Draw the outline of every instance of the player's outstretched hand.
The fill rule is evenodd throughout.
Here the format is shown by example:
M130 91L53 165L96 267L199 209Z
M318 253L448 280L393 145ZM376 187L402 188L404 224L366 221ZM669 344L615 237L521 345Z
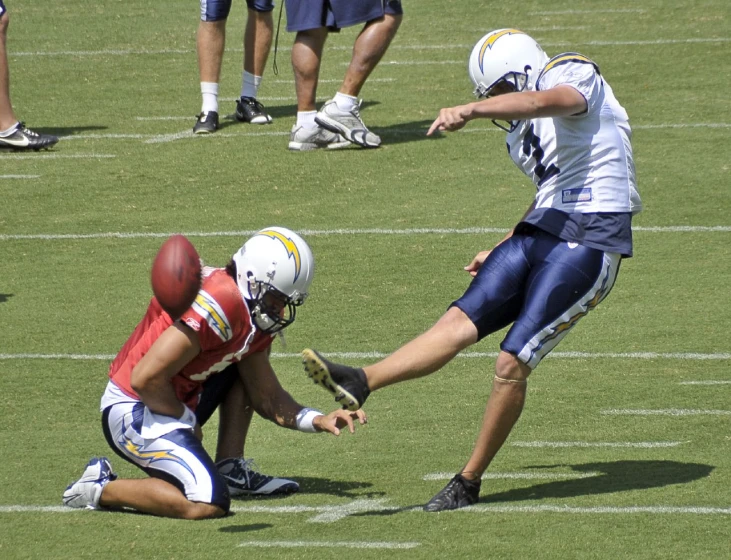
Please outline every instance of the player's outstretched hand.
M441 109L438 117L432 124L427 132L427 136L432 135L434 131L455 131L463 128L468 121L465 114L467 113L466 106L458 106L454 107Z
M482 265L491 252L491 250L485 250L487 251L482 251L477 254L468 265L464 267L465 271L469 272L472 277L476 276L479 269Z
M351 433L355 433L355 426L354 421L357 420L362 425L367 424L367 418L365 412L361 409L354 412L341 409L338 409L326 415L316 416L313 420L314 427L320 431L329 432L336 436L340 435L341 429L347 427Z

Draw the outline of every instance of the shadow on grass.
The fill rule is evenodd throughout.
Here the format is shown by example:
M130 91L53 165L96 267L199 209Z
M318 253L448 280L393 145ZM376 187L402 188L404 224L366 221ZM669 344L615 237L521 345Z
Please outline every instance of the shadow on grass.
M549 465L529 466L525 469L551 469L567 466L578 473L601 473L581 479L553 481L497 493L489 493L489 482L483 482L479 503L484 504L488 503L511 502L557 498L567 498L655 488L677 484L683 484L709 476L715 467L710 465L657 460L659 461L622 461L573 465ZM353 517L388 516L415 509L421 509L424 503L408 506L350 514Z
M338 497L356 499L374 498L384 496L386 492L369 492L363 491L373 485L368 482L346 481L337 481L325 478L297 477L292 478L300 485L299 494L323 494ZM254 504L263 502L282 501L287 499L289 495L275 495L247 496L237 497L232 499L232 505L239 505Z
M252 524L236 526L231 526L223 527L219 529L220 532L229 533L240 533L258 531L268 529L274 526L272 524L262 523L256 523Z
M43 127L31 126L32 130L43 133L50 134L61 137L72 137L77 134L85 132L107 130L108 126L89 125L91 126L61 127Z
M585 496L662 487L675 484L683 484L709 476L715 467L710 465L660 460L655 461L622 461L568 465L573 470L579 473L599 472L599 475L580 479L554 481L497 493L487 493L484 482L480 503L507 502ZM526 468L554 468L558 465L532 466Z
M0 293L0 303L4 303L7 302L9 298L13 297L14 294L8 294Z

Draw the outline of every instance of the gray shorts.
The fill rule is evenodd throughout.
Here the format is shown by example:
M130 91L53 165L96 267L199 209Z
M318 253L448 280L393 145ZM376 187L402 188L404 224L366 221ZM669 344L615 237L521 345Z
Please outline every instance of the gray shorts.
M291 32L302 31L326 27L331 30L335 30L371 21L382 17L386 14L397 15L404 14L400 0L286 0L285 4L287 13L287 31Z

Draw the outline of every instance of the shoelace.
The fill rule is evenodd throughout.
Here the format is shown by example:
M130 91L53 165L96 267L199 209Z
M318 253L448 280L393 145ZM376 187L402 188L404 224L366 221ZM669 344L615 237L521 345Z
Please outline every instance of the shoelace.
M245 98L244 102L254 109L259 112L264 112L264 108L262 104L257 100L254 98Z
M26 127L24 122L19 122L16 132L23 132L28 135L28 136L39 137L39 134L27 128Z
M256 470L258 468L252 459L240 459L235 462L235 465L229 476L237 479L243 476L248 486L250 483L252 474L258 474Z

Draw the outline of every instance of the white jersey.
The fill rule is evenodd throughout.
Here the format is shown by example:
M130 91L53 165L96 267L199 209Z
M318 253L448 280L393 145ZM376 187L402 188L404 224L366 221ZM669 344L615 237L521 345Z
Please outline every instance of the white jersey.
M627 113L616 99L610 86L604 81L596 65L588 59L575 53L567 53L555 57L546 64L532 88L538 91L547 90L560 85L569 85L581 93L587 101L587 111L578 115L563 117L537 118L520 122L517 128L507 136L508 149L514 162L537 185L536 208L553 208L566 213L638 213L643 208L637 189L631 142L631 133Z

